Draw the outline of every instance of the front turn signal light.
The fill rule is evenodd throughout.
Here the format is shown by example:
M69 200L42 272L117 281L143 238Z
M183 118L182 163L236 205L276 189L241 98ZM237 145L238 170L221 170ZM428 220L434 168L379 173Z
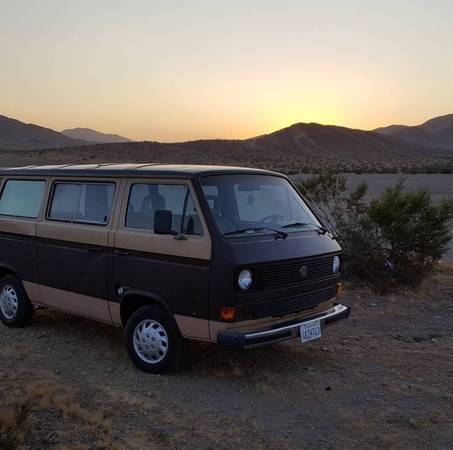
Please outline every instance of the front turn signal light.
M341 295L342 295L343 291L343 287L342 283L337 283L336 288L336 295L337 297Z
M223 321L232 321L235 319L236 311L236 307L222 307L220 311L220 319Z

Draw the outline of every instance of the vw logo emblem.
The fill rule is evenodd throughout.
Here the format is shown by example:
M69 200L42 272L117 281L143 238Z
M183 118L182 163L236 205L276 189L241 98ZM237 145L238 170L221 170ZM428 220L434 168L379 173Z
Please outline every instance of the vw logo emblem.
M301 266L300 271L300 276L303 278L305 278L307 274L307 267L305 266Z

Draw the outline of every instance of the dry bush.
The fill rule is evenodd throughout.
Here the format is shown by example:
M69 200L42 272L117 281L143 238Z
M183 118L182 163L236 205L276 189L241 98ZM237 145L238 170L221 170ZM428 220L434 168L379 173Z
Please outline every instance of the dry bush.
M424 190L409 192L405 190L404 180L400 180L396 185L389 187L368 205L364 200L368 187L363 181L352 193L346 193L346 177L332 172L325 172L314 176L299 184L301 191L310 193L307 199L316 205L320 204L326 212L326 218L335 224L338 234L338 239L343 249L345 261L344 269L346 275L364 278L381 291L400 285L418 285L441 258L447 249L451 236L449 225L453 217L453 201L444 199L438 204L434 204L428 191Z
M27 424L27 420L31 412L31 404L27 401L22 403L18 404L11 408L5 408L0 414L0 450L15 450L22 443L26 430Z

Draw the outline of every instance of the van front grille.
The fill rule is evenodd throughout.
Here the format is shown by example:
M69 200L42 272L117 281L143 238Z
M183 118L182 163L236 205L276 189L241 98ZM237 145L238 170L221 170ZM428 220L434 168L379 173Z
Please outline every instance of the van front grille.
M334 255L328 255L315 257L305 258L295 261L269 264L260 266L254 269L261 288L266 289L296 284L304 284L319 278L323 278L332 276L332 268Z
M255 312L254 317L257 319L267 317L280 316L301 311L307 309L316 307L321 303L326 302L335 296L335 286L318 291L274 300L262 303L257 303L255 306Z

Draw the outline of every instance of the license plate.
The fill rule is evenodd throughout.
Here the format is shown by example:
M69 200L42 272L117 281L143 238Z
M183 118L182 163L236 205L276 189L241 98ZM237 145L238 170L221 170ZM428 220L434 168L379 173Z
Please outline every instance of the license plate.
M321 338L321 327L320 320L314 320L306 323L302 323L300 327L300 337L302 343L308 342L313 340Z

